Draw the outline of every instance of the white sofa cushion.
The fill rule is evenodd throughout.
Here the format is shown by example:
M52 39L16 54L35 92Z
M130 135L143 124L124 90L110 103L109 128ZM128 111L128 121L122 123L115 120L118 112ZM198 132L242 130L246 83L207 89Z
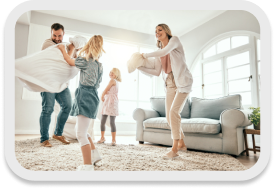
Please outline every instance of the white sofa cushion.
M182 118L181 121L181 127L183 131L184 132L189 133L193 133L212 134L216 134L220 133L221 129L221 126L219 120L210 119L206 118L198 118L186 119ZM145 128L153 128L170 130L170 128L165 117L159 117L157 118L151 118L144 121L143 124Z

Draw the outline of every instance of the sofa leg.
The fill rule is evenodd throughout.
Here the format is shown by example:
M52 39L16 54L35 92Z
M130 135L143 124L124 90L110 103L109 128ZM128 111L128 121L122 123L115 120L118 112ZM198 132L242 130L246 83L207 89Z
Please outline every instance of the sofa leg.
M144 141L139 141L139 144L144 144Z

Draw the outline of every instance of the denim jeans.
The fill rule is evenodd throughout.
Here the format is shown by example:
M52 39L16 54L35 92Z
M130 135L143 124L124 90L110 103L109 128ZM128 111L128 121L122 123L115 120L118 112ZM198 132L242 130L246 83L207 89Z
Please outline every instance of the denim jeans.
M41 137L40 141L41 143L45 141L45 140L49 140L49 127L51 120L51 115L54 110L55 99L60 105L61 109L61 110L58 115L57 119L56 128L54 134L58 136L62 136L64 126L69 116L70 111L72 102L70 90L67 87L66 89L59 93L57 93L41 92L42 100L42 110L40 118L40 131Z

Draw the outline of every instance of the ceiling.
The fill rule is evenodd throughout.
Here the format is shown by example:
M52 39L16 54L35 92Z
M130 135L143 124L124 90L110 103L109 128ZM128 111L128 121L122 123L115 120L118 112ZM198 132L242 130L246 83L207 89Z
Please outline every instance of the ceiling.
M222 10L89 10L91 11L83 10L41 10L37 11L38 12L59 16L73 19L88 22L109 26L129 30L149 34L154 34L155 26L160 23L165 23L171 28L172 34L180 36L190 31L195 28L219 15L226 11Z

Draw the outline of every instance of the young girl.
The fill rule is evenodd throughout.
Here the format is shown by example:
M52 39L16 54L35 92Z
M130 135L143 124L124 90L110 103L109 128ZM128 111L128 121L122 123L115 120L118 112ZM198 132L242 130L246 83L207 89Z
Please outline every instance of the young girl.
M101 99L103 102L102 110L101 115L102 113L101 126L101 139L96 143L104 143L105 141L105 136L104 138L105 130L105 125L107 117L110 116L110 120L112 139L112 143L110 143L114 146L116 145L116 141L115 136L116 138L116 134L115 117L119 115L118 108L118 93L119 83L117 82L121 82L121 75L119 69L115 68L114 68L110 71L109 75L110 79L111 79L108 85L102 94Z
M79 54L79 55L75 60L70 58L66 52L63 45L58 46L62 53L67 63L72 66L75 66L80 69L80 82L78 87L75 92L75 98L70 114L72 116L77 116L76 133L77 138L80 144L83 157L84 165L78 167L77 171L93 171L94 169L93 164L101 160L100 154L95 147L91 138L87 131L90 123L91 119L95 119L97 114L99 102L100 102L97 90L102 80L102 76L103 70L102 64L97 61L104 51L103 48L103 38L99 35L94 35L82 49Z

